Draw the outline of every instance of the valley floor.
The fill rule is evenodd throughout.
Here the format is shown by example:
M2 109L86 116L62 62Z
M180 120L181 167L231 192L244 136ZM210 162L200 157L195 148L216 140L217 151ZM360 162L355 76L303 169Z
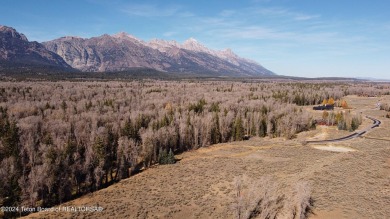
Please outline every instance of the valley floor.
M390 214L390 119L384 118L384 112L374 108L378 98L365 98L353 96L349 96L348 101L354 109L352 111L375 117L382 121L382 125L359 138L346 141L319 145L313 144L302 144L303 139L326 139L345 134L350 132L340 132L332 127L319 127L315 130L299 134L297 138L292 140L261 138L252 138L247 141L220 144L184 153L177 156L180 161L173 165L156 166L104 189L64 204L61 206L100 206L105 209L101 212L42 212L29 215L29 218L140 218L233 218L234 212L235 193L234 182L235 178L244 176L249 179L259 179L265 176L270 178L272 182L281 184L281 192L288 196L293 193L293 187L300 181L306 181L311 189L311 196L314 201L313 211L309 218L319 219L328 218L387 218ZM323 147L352 149L350 150L318 150ZM361 128L370 124L371 120L365 119Z

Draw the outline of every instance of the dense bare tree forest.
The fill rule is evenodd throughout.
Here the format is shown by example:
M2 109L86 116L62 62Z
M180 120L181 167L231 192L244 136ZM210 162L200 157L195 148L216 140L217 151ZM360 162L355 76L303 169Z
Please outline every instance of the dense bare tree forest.
M310 114L298 106L321 104L324 99L333 98L338 104L345 94L376 95L389 94L389 85L365 84L261 82L257 83L229 82L148 81L113 82L1 82L0 90L0 204L7 206L51 206L89 192L94 191L127 177L142 168L146 168L156 163L174 163L173 154L217 143L242 140L247 136L294 138L297 133L315 128L315 123ZM328 114L326 118L337 122L336 114L331 119Z

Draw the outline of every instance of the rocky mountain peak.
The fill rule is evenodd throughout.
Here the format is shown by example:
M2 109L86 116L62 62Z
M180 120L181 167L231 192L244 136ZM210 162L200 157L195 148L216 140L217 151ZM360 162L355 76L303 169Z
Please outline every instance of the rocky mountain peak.
M156 44L167 45L178 46L179 48L179 44L174 40L169 40L157 39L153 39L148 42L150 43Z
M50 66L54 68L63 69L72 69L60 56L55 53L48 50L41 44L37 42L29 42L26 36L18 32L13 28L5 26L0 26L0 64L5 63L9 66L15 66L17 69L21 66L28 66L32 67L41 66Z
M66 40L64 41L69 40L83 40L84 38L77 36L65 36L58 39Z
M195 38L191 37L185 41L184 44L200 44Z
M13 28L5 26L0 25L0 33L5 36L12 38L16 38L24 41L28 41L27 37L23 34L19 33Z
M226 48L228 49L225 49L219 52L222 54L228 57L235 57L233 58L238 57L230 48Z
M112 37L122 39L131 39L139 41L139 39L138 39L132 35L125 32L119 32L119 33L112 35Z
M169 41L160 39L151 39L147 44L147 46L151 47L151 48L159 50L161 52L165 52L170 49L173 48L180 48L181 46L180 44L173 40Z
M191 37L182 44L182 48L193 51L202 52L210 52L210 50L200 43L195 39Z

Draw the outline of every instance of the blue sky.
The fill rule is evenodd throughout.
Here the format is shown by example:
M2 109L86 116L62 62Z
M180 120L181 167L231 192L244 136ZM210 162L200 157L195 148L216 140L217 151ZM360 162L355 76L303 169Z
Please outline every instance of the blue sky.
M254 60L278 74L308 77L337 76L342 77L373 77L390 79L390 0L357 0L353 1L341 0L251 0L243 1L215 0L181 1L167 0L163 1L83 0L52 1L46 0L23 1L19 0L2 0L0 8L0 24L10 26L25 34L29 39L41 42L67 35L86 37L98 36L106 33L113 34L124 31L146 41L157 38L182 42L191 37L196 39L209 48L218 49L230 48L240 56Z

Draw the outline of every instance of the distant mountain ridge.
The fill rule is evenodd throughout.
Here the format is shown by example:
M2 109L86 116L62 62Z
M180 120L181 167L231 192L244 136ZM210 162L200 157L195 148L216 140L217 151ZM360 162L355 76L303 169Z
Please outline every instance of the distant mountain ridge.
M105 34L97 37L87 38L68 36L42 43L34 42L29 42L27 38L24 34L17 32L14 28L0 25L0 70L15 69L23 69L23 71L27 71L32 68L39 69L66 71L75 71L75 69L85 72L112 72L127 71L137 69L151 69L162 72L180 74L189 74L209 76L230 76L234 77L257 76L271 76L275 74L254 61L242 58L233 53L230 49L219 51L210 49L201 44L196 40L191 38L181 44L175 41L171 41L156 39L146 42L131 35L123 32L113 35L109 35Z
M9 66L16 67L21 66L25 67L32 66L47 66L52 68L67 69L72 69L62 58L55 53L48 50L41 44L37 42L29 42L26 36L18 32L13 28L5 26L0 26L0 68L4 66L11 67Z
M148 42L143 41L127 33L122 32L114 35L104 35L87 39L76 37L65 37L42 43L47 49L58 54L70 65L74 68L84 71L106 72L107 71L124 71L131 68L149 68L165 72L189 72L203 74L230 76L266 76L275 74L253 61L242 58L233 53L230 49L219 51L211 50L204 46L194 39L190 38L182 44L175 41L170 41L155 39Z

